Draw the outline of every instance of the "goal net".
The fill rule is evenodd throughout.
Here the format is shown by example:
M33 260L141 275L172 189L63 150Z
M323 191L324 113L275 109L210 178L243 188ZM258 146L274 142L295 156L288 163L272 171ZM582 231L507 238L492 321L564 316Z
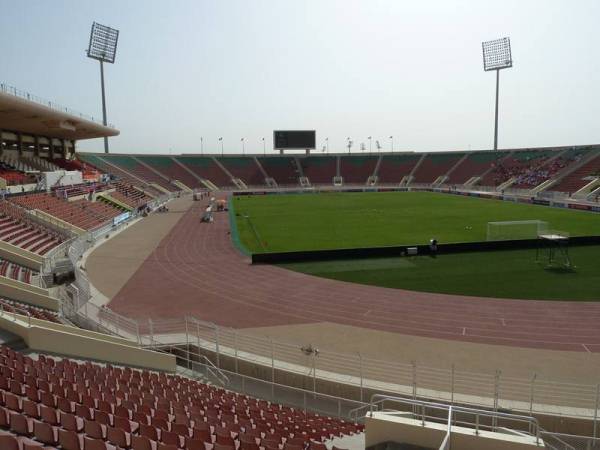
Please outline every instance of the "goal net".
M487 241L515 240L522 239L535 239L548 232L548 222L537 220L526 220L524 221L510 221L488 222L487 227Z

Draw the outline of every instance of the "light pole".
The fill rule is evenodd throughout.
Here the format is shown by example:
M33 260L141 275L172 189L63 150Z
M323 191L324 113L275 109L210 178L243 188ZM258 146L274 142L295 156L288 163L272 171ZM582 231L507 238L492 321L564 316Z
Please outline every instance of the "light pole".
M219 137L218 140L220 142L221 148L221 153L222 157L224 155L223 138L224 137Z
M241 138L242 150L242 154L245 155L245 138L243 137Z
M263 153L266 157L266 148L265 139L266 138L262 137L263 151Z
M200 139L201 143L201 155L203 155L203 138L201 135Z
M373 152L372 151L372 136L368 136L369 144L369 153Z
M115 29L93 22L90 35L89 46L87 52L87 57L100 61L101 88L103 120L103 124L107 127L107 118L105 92L104 73L103 63L107 63L114 64L116 54L119 31ZM109 153L108 138L104 136L104 147L105 153Z
M326 152L329 153L329 138L327 137L325 138L326 146Z
M393 137L392 135L389 136L391 147L391 152L393 153L394 150Z
M496 70L496 84L495 107L494 136L494 151L496 151L498 147L498 120L499 98L499 73L501 69L509 68L512 67L512 56L511 51L510 38L506 37L504 38L482 42L482 51L483 55L484 71Z

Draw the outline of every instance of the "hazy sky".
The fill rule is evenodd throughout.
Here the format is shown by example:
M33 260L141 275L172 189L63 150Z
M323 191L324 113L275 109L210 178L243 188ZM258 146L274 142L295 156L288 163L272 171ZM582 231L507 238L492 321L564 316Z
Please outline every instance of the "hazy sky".
M481 41L510 35L512 41L514 68L500 72L500 148L600 143L600 34L598 30L600 0L407 1L293 0L254 1L80 0L0 0L0 81L96 117L101 115L98 63L85 57L90 28L94 20L121 30L116 63L106 68L108 118L122 133L111 141L111 152L187 153L200 151L200 135L204 137L204 151L218 151L217 138L223 135L226 153L241 152L240 137L246 138L246 151L262 152L261 137L265 136L270 150L273 129L316 129L319 146L329 136L330 151L343 151L348 135L355 141L354 152L371 134L388 151L392 134L395 149L427 151L488 148L493 145L493 110L495 75L482 70ZM79 150L102 150L102 140L80 141Z

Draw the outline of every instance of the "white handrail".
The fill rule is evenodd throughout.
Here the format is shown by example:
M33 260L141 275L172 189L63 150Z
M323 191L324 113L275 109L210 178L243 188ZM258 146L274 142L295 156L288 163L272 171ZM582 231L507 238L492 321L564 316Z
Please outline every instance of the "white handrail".
M170 319L153 321L152 325L124 317L107 308L99 308L87 303L91 295L91 287L86 275L78 265L80 256L94 244L97 237L111 231L112 227L105 227L80 237L73 242L69 250L69 256L75 268L75 285L78 289L76 313L83 314L83 318L112 333L134 339L143 344L157 342L184 343L183 338L189 330L197 345L213 353L217 362L224 355L235 358L236 364L242 360L273 367L295 367L313 377L313 386L317 386L316 378L334 382L341 382L359 388L361 400L365 390L385 390L437 401L466 404L487 408L509 408L516 411L526 411L531 414L559 406L569 408L569 413L590 419L597 423L600 398L598 385L544 381L535 375L530 379L504 376L497 371L496 375L438 368L365 357L361 355L338 353L321 349L318 355L307 356L298 344L270 340L193 318ZM173 195L165 195L163 200L168 200ZM191 331L186 328L193 323Z

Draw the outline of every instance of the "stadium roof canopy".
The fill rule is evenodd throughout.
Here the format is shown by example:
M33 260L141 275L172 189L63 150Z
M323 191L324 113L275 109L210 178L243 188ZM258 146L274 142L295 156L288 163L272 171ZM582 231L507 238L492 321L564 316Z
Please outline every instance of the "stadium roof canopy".
M40 136L63 139L76 140L115 136L121 133L112 126L106 126L90 117L41 99L8 86L1 84L0 93L0 128L7 131L11 131Z

